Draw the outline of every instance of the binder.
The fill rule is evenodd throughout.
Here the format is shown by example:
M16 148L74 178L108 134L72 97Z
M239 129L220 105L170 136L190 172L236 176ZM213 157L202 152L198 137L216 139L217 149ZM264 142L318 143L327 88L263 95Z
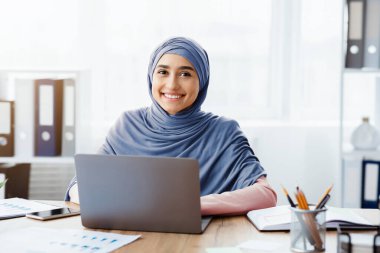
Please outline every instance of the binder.
M63 80L44 79L35 80L35 99L36 103L35 112L35 156L58 156L61 154L62 132L62 110L63 88Z
M380 14L380 0L366 0L365 23L364 46L364 62L363 67L370 68L380 68L380 18L379 20Z
M365 0L347 0L348 6L348 34L347 45L346 62L345 66L348 68L359 68L363 67L363 55L364 57L363 51L364 43L363 39L364 29L364 12L366 7Z
M361 203L361 208L378 208L378 204L380 192L379 186L380 172L379 174L380 168L380 161L368 160L362 160L362 180Z
M338 224L337 229L337 253L352 253L359 252L363 253L366 252L371 253L375 253L380 252L380 227L378 227L376 233L370 232L363 233L353 232L349 227L347 228Z
M34 89L34 79L15 79L15 153L17 157L28 158L33 157L34 151L34 97L33 93Z
M63 128L62 141L62 156L73 156L75 153L75 81L72 79L65 79L63 82L64 87L63 94L63 125L62 130Z
M15 102L11 101L0 100L0 157L7 157L14 156L14 103Z
M361 180L362 173L361 171L362 161L358 159L347 159L349 158L343 160L344 165L343 192L343 206L350 208L359 208L361 205L361 188L362 184Z

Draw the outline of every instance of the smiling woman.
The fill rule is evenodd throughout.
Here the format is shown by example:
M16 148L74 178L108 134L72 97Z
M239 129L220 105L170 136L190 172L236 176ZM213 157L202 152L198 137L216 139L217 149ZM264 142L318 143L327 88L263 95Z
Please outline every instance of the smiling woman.
M170 157L181 157L197 159L200 166L201 202L201 211L203 215L230 215L243 214L250 210L275 206L277 196L267 182L266 178L267 174L262 167L236 121L202 111L201 106L206 98L209 82L209 62L207 53L199 44L187 38L177 37L164 42L152 54L148 71L148 81L149 93L153 104L149 107L125 112L111 129L98 153L112 155L136 155ZM75 177L68 188L66 200L79 201Z
M199 92L199 81L197 73L191 63L185 58L179 55L173 54L165 54L160 59L153 75L152 92L154 98L163 109L170 114L173 115L187 108L193 104L197 97Z

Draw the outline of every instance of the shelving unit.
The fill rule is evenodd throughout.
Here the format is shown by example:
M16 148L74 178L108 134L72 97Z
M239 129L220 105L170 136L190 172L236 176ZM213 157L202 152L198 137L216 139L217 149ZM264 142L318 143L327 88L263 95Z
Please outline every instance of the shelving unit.
M73 157L34 157L30 158L10 157L1 157L0 160L0 164L3 163L8 163L15 164L22 163L41 164L74 164L74 160Z
M43 79L41 78L55 79L71 78L75 79L75 151L79 152L83 150L89 138L88 132L89 130L88 125L89 119L88 121L91 99L88 95L90 80L90 73L88 70L68 69L0 69L0 79L2 87L6 87L8 94L8 99L13 101L15 94L15 79ZM16 154L12 157L0 157L0 163L13 163L50 164L73 164L74 160L73 157L56 156L52 157L38 157L28 154Z
M341 176L342 180L341 189L341 205L344 207L360 207L361 185L361 176L362 178L361 165L363 159L380 160L380 149L374 150L355 150L350 141L350 137L354 129L361 124L361 118L366 116L370 118L370 123L380 130L380 69L370 69L366 68L358 69L349 69L345 68L343 63L341 80L341 100L340 131L341 163ZM343 52L343 62L345 57L345 52ZM345 41L345 36L342 41Z
M343 69L342 73L341 90L341 97L342 101L341 106L341 170L342 186L341 184L342 200L341 205L344 207L352 207L356 208L360 207L361 185L362 170L361 165L363 159L380 160L380 149L374 150L355 150L350 141L350 137L354 129L361 124L361 117L369 116L371 124L380 129L380 69ZM356 90L360 92L355 93Z
M342 158L345 159L364 159L362 158L371 159L380 160L380 150L371 150L367 151L359 150L352 150L350 151L343 151L342 154Z

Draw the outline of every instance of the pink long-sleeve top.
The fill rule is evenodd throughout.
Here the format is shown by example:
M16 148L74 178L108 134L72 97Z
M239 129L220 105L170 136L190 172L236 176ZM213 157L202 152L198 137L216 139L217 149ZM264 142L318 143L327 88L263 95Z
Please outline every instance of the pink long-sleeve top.
M255 184L238 190L223 193L219 194L212 194L201 197L201 211L202 215L238 215L245 214L250 210L266 208L275 206L277 201L277 196L274 190L270 186L265 177L263 176L258 179Z
M201 197L201 215L240 215L245 214L250 210L266 208L275 206L277 201L277 196L274 190L270 186L264 176L258 179L255 184L245 188L229 192L225 192L220 194L212 194ZM70 189L68 194L70 197L72 202L79 204L78 191L76 182Z

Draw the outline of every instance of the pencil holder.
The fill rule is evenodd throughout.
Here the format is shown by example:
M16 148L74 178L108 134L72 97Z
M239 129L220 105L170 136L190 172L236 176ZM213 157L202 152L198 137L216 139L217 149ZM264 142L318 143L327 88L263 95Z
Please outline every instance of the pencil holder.
M291 226L290 230L291 246L291 250L294 252L321 252L325 251L326 219L326 208L318 209L313 209L316 207L310 204L310 210L305 210L291 207Z

